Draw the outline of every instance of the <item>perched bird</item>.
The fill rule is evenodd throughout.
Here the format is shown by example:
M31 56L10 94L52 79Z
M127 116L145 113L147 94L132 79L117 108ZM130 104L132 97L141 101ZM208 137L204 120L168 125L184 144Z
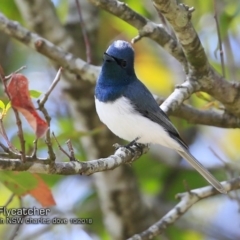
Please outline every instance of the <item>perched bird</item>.
M187 144L181 138L178 132L165 113L161 109L150 92L146 87L137 77L134 70L134 50L128 42L119 40L112 43L104 54L102 68L95 89L95 100L96 110L101 121L117 136L128 141L132 141L136 139L137 143L149 144L150 143L162 145L175 150L195 168L207 181L221 193L227 193L218 180L189 152Z

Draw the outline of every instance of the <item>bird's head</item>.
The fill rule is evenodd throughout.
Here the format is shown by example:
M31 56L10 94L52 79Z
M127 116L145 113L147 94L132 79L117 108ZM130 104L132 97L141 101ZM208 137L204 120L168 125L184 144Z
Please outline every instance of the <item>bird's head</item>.
M123 84L132 81L130 80L135 78L134 63L134 51L130 43L129 43L125 41L119 40L114 42L109 46L109 47L104 54L103 58L102 75L101 77L105 78L106 82L108 80L113 82L115 84Z

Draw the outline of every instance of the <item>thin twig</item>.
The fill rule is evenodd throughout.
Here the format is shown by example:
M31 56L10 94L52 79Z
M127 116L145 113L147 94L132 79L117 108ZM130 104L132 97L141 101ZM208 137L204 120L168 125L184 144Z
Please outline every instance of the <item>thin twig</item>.
M37 149L37 145L38 139L35 139L33 142L34 147L32 153L31 157L34 158L36 158Z
M180 200L180 202L176 205L158 221L152 225L147 229L141 233L137 234L127 240L142 240L153 239L153 237L157 236L163 233L168 226L174 223L196 203L211 196L219 195L220 193L215 189L211 186L195 189L190 192L188 192L177 194L176 198ZM234 190L239 189L240 185L240 179L239 177L228 181L221 182L221 183L226 191L228 192Z
M4 128L2 119L0 119L0 131L8 146L14 153L15 151L19 153L19 152L12 144L8 138L7 134L6 133L5 128ZM6 149L9 151L8 147L7 149L6 147L5 149L1 146L3 145L0 145L6 153Z
M221 62L222 72L223 77L225 78L226 74L225 76L225 69L224 58L224 54L222 46L222 41L221 37L219 24L218 20L217 9L217 4L216 0L213 0L214 6L214 17L216 24L217 30L219 49Z
M55 135L53 131L52 134L58 146L58 147L60 150L61 151L71 160L71 155L70 155L62 148Z
M39 110L42 112L47 122L49 127L46 133L46 139L45 141L48 148L48 152L49 158L51 162L54 162L56 158L56 156L53 149L52 144L50 132L50 126L51 118L49 115L47 110L44 105L46 105L45 104L53 90L56 86L60 79L62 70L64 68L60 67L51 85L48 90L44 95L44 97L40 100L37 101Z
M0 63L0 76L3 80L5 78L5 74L2 66L1 65Z
M90 63L91 63L91 48L89 40L86 29L84 21L82 15L81 8L79 0L74 1L76 2L77 8L79 15L81 28L83 36L86 49L86 54L87 62Z
M226 161L222 159L219 155L220 154L217 154L215 150L210 146L209 147L210 151L221 161L224 165L226 165Z
M183 180L183 183L184 187L189 194L191 193L191 188L189 186L187 181L185 180Z
M12 194L11 195L5 204L4 207L7 207L12 201L15 195L14 193Z
M12 75L17 73L21 71L27 67L25 66L23 66L21 67L9 75L7 76L5 76L5 81L9 80L12 76Z
M234 177L234 173L236 172L236 168L235 168L229 164L223 159L218 155L212 147L209 147L209 148L212 152L224 165L224 167L226 170L225 172L228 178L230 179ZM238 191L234 191L233 193L229 193L229 197L237 202L239 210L240 210L240 196Z
M18 235L20 229L23 224L24 223L18 223L13 233L13 235L8 239L10 240L14 240ZM20 204L20 208L23 208L23 206L21 198L19 197ZM24 218L28 215L22 215L21 218Z
M76 161L75 155L72 143L70 139L66 141L66 143L68 147L70 153L71 159L70 157L70 161Z
M5 151L3 152L9 153L9 149L2 143L0 141L0 147Z
M39 108L43 107L51 93L59 81L60 79L63 68L61 67L60 67L55 77L55 78L52 83L48 90L44 95L44 97L40 100L39 104Z

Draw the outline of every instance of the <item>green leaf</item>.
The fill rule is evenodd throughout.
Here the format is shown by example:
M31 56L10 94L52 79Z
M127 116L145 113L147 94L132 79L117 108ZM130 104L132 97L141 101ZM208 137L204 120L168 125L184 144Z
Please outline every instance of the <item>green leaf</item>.
M6 171L2 171L0 175L0 181L11 191L15 194L19 196L20 196L24 195L28 193L28 191L33 189L37 186L38 182L37 180L31 173L27 172L16 172Z
M40 97L42 93L36 90L30 90L29 93L30 91L30 96L33 98L39 98Z
M0 102L0 108L4 110L5 109L5 105L3 101L1 99Z
M54 175L44 174L39 174L39 175L46 184L50 187L52 187L57 184L65 178L64 176L58 175L52 174Z
M8 102L6 106L5 113L7 113L7 112L11 106L11 102Z

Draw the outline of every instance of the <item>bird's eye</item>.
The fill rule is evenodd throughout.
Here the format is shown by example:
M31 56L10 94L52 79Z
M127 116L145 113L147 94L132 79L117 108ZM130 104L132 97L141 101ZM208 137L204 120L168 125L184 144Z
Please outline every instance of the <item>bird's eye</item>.
M125 68L127 66L127 62L124 60L122 60L121 63L121 67Z

